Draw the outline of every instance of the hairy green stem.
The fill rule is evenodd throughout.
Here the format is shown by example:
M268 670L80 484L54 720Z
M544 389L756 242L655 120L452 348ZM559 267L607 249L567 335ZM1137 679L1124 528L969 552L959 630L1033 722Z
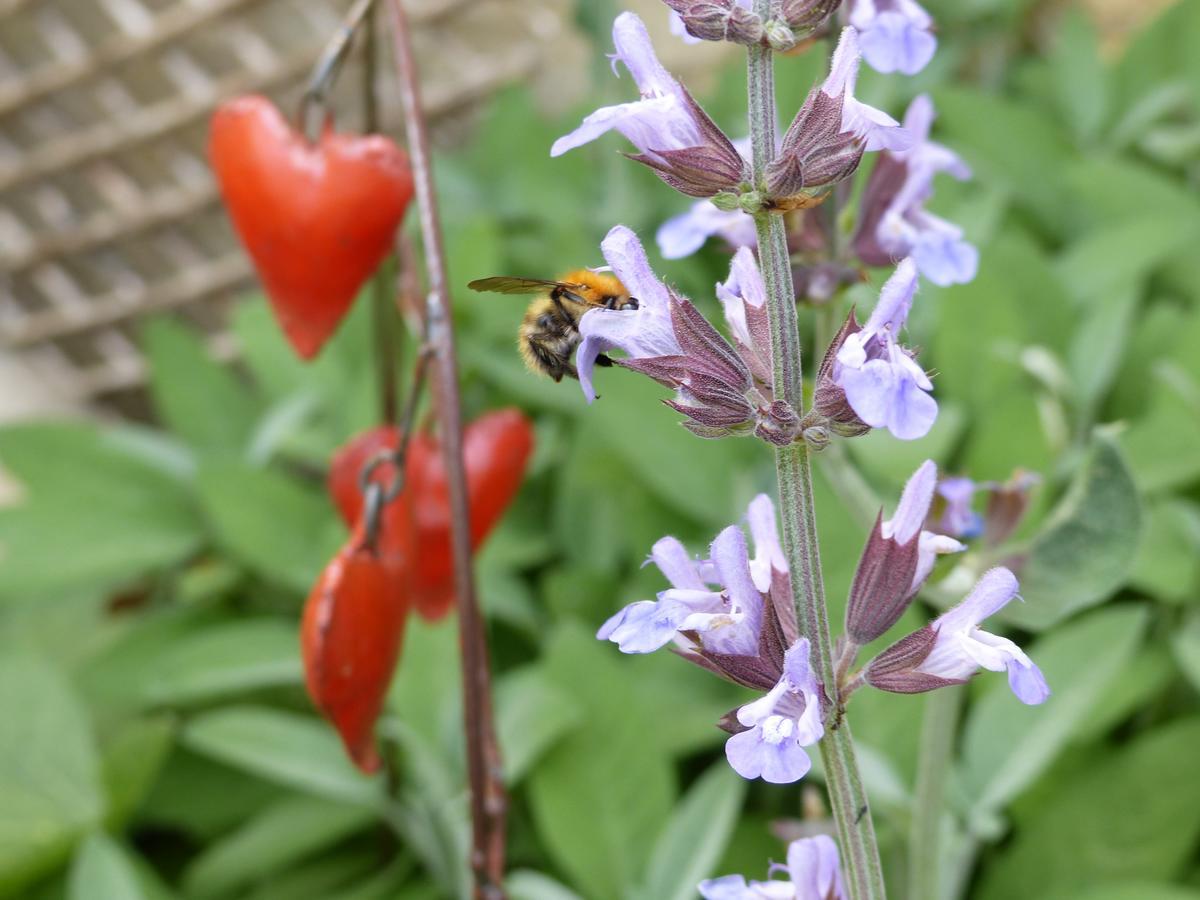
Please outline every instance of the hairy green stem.
M963 697L962 688L946 688L933 692L927 697L923 716L908 851L908 900L936 900L945 895L945 886L940 883L942 849L941 845L944 796L947 770L951 761Z
M813 499L811 467L807 445L798 443L776 450L784 549L788 560L799 626L811 645L813 666L832 704L829 728L820 744L829 795L840 841L844 872L852 900L882 900L886 895L872 819L857 763L848 722L842 717L826 610ZM761 212L756 217L759 258L765 283L772 349L774 394L803 415L802 357L790 263L782 217ZM763 190L765 169L775 155L776 116L772 52L765 46L751 46L748 51L748 85L754 180L754 187ZM755 0L755 11L765 19L770 17L771 0Z

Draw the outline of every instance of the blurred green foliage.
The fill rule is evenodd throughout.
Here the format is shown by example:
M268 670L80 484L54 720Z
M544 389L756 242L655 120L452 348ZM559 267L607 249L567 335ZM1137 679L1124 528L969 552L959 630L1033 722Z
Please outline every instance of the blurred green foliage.
M965 227L983 252L979 278L955 289L923 288L911 328L937 373L940 426L913 446L876 434L848 448L871 490L888 499L923 457L982 481L1030 468L1044 477L1021 541L1025 603L1006 618L1056 691L1044 707L1023 708L994 675L972 684L947 796L946 896L1175 900L1200 896L1200 716L1200 217L1200 5L1182 2L1142 33L1114 64L1099 61L1096 36L1083 15L1067 14L1044 55L1028 45L1035 4L1010 0L935 3L942 51L928 71L910 80L863 75L863 95L896 111L917 91L932 91L940 114L937 136L973 163L974 182L938 184L937 210ZM165 319L144 332L160 429L79 422L17 425L0 430L0 463L24 488L24 499L0 516L0 895L69 900L427 898L464 896L467 833L455 629L412 623L383 727L403 773L396 796L356 772L304 697L295 628L303 595L344 535L321 483L330 452L374 417L368 305L361 303L320 359L307 367L292 358L260 298L235 313L244 366L234 373L212 362L188 330ZM654 539L672 532L699 550L774 478L768 451L750 441L700 442L678 427L655 386L624 371L603 372L602 399L589 409L577 389L529 377L512 349L518 306L461 290L455 300L467 410L517 404L537 418L538 450L527 485L477 562L497 674L498 723L511 787L511 892L515 900L683 900L703 876L738 871L759 877L784 852L769 823L800 815L800 791L739 782L724 765L716 720L744 695L666 654L625 658L591 634L620 605L660 589L657 573L638 568ZM521 91L498 99L469 150L437 160L454 284L498 272L543 276L598 260L598 238L618 220L644 235L687 204L603 143L550 162L546 149L576 118L545 122ZM893 889L900 897L923 698L861 693L851 706ZM835 623L866 530L823 479L817 502ZM658 270L709 309L727 257L712 248ZM733 64L706 103L733 135L742 133L744 76ZM822 68L818 54L778 62L782 109L793 109ZM955 599L961 568L930 594L935 604ZM607 16L586 19L606 45ZM895 633L923 621L911 611ZM623 86L598 81L614 100Z

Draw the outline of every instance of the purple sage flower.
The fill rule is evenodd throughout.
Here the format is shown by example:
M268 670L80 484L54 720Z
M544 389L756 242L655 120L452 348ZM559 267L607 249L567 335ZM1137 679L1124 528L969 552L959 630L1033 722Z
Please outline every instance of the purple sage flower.
M858 167L864 152L882 150L900 151L912 146L912 135L889 115L856 99L853 94L861 61L855 29L845 28L832 58L829 75L821 86L812 90L782 138L779 154L766 169L767 205L776 210L807 208L819 204L836 183L850 176Z
M764 616L764 594L770 593L776 581L786 581L787 566L776 530L774 507L768 496L759 494L750 504L746 515L755 546L755 558L750 559L742 529L731 525L720 532L710 547L709 559L694 560L675 537L663 537L654 546L650 558L673 586L659 594L657 600L631 603L609 619L596 634L599 639L612 641L625 653L649 653L673 642L687 654L705 653L726 656L755 657L759 652Z
M802 778L811 769L811 761L804 748L816 744L824 734L818 687L810 662L808 639L800 638L786 651L782 676L765 696L737 709L736 721L746 729L731 736L726 743L726 756L732 768L746 779L762 778L769 783L792 783Z
M913 136L888 114L856 99L854 94L861 58L860 42L854 28L845 28L842 33L831 61L830 73L819 91L828 97L842 99L841 131L851 133L863 143L863 149L869 152L883 149L895 151L907 149L913 142Z
M908 150L881 153L863 194L859 225L853 243L857 255L867 265L888 265L900 258L911 255L922 275L934 283L943 286L971 281L978 271L978 250L963 238L963 229L923 209L932 194L934 176L943 171L962 181L971 177L970 169L957 154L927 138L935 115L931 98L922 94L912 101L905 115L904 126L916 141Z
M716 294L722 305L726 321L741 357L755 379L766 389L770 389L772 381L770 334L766 310L766 292L764 282L756 261L754 251L743 246L733 255L727 280L717 285Z
M701 437L714 438L753 433L776 444L786 445L796 439L800 418L787 403L772 398L765 382L755 382L756 374L767 370L755 350L762 343L736 350L704 317L689 300L674 293L653 274L637 236L625 226L615 226L601 245L610 267L640 304L636 310L591 309L580 319L580 340L576 362L581 387L590 403L596 397L591 375L600 353L615 348L624 351L626 356L612 360L612 364L641 373L675 391L675 398L662 401L686 417L682 425ZM765 297L752 255L742 258L741 279L758 278L758 296ZM765 299L753 313L746 311L745 319L765 335Z
M592 383L592 374L596 359L604 351L615 348L623 350L629 357L636 358L682 354L671 320L669 291L653 272L640 242L635 233L626 227L618 225L611 229L601 245L601 251L607 263L626 288L639 302L639 309L619 311L596 309L587 311L580 321L581 342L578 348L576 360L580 384L589 402L597 396Z
M698 251L710 237L719 237L733 248L757 246L755 223L753 217L739 210L725 211L718 208L709 200L701 200L696 202L685 212L670 218L660 226L656 234L656 240L662 256L667 259L677 259L689 256Z
M929 394L933 384L908 350L899 344L898 336L906 321L917 287L917 267L911 259L904 259L882 289L879 300L865 326L857 330L844 328L827 377L844 392L846 402L861 422L873 428L886 428L896 437L903 440L917 439L928 433L937 415L937 403Z
M864 549L851 586L846 615L846 633L855 645L862 646L878 638L896 623L929 577L938 555L966 550L965 546L953 538L922 529L933 501L937 479L937 469L933 461L927 459L907 482L896 510L891 518L883 521L881 513Z
M981 488L972 479L964 477L952 477L943 479L938 483L937 492L943 503L942 513L938 520L938 530L945 534L966 538L978 537L983 531L983 518L971 508L975 493Z
M906 75L913 75L922 70L933 57L938 42L932 33L933 19L915 0L852 0L849 22L858 32L863 56L870 66L881 73L899 72Z
M1034 705L1044 702L1051 693L1040 670L1013 641L982 630L979 626L982 621L999 611L1018 595L1018 580L1008 568L996 567L985 573L964 600L925 627L894 644L869 663L864 672L866 682L883 690L904 693L922 692L946 685L963 683L981 668L993 671L1007 671L1010 688L1022 703Z
M551 148L551 156L558 156L595 139L615 128L639 149L640 153L632 158L654 169L661 178L676 189L691 196L706 197L735 188L748 177L748 166L731 142L699 106L689 93L661 64L655 54L644 24L635 13L624 12L615 19L613 34L616 51L612 62L621 62L633 76L642 97L637 101L599 109L587 116L576 130L558 139Z
M786 872L789 880L752 881L748 883L742 875L732 875L705 881L697 886L703 900L848 900L841 874L838 850L832 838L825 834L793 841L789 846L786 866L772 864L771 873Z

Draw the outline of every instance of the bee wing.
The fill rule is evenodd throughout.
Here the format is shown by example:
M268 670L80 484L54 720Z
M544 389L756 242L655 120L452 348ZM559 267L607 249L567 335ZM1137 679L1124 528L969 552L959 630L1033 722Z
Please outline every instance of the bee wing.
M579 290L584 286L574 284L548 280L525 278L509 276L494 276L469 282L467 286L474 291L508 294L532 294L543 293L550 289L561 287L572 292Z

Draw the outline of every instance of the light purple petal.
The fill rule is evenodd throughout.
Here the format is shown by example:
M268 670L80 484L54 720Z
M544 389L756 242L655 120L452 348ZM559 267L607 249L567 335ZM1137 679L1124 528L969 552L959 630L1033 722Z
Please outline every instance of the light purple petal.
M936 562L937 556L952 553L962 552L967 549L966 545L950 537L924 530L920 532L918 548L918 560L910 590L915 593L929 576Z
M877 71L884 73L900 72L905 75L913 75L923 70L935 54L937 43L935 37L928 31L896 12L886 12L877 16L871 27L859 34L862 57Z
M705 586L699 574L696 561L690 556L682 543L676 538L668 536L656 541L651 552L651 559L654 563L675 588L686 589L704 590Z
M688 211L666 220L656 233L656 240L663 257L667 259L676 259L688 256L700 249L709 237L721 236L731 243L743 244L747 229L752 244L755 236L753 218L742 211L724 211L719 209L708 200L700 200L693 204Z
M643 247L635 232L625 226L617 225L610 230L601 244L601 250L607 262L626 288L639 300L641 310L650 307L660 314L669 316L669 295L667 289L653 272ZM673 352L679 352L677 343Z
M912 250L913 257L922 274L935 284L945 286L973 281L977 273L979 261L979 251L971 244L950 232L925 230L920 233Z
M619 348L633 359L682 353L671 325L668 290L653 273L643 248L635 233L627 227L619 225L612 228L602 243L601 250L607 262L626 288L640 302L637 310L615 310L593 309L584 314L580 321L581 342L577 351L576 364L581 387L589 402L595 399L592 374L597 355L609 349Z
M1028 705L1037 705L1043 703L1050 695L1051 691L1040 669L1022 653L1020 658L1014 657L1007 666L1008 677L1010 688L1020 701Z
M935 620L934 627L942 631L965 631L979 624L1001 609L1017 596L1019 585L1015 576L1008 568L996 567L985 572L964 600Z
M846 894L840 871L839 855L835 842L827 835L819 835L794 841L788 847L787 866L797 900L845 900Z
M964 477L950 477L940 481L936 490L945 502L945 508L938 524L938 529L946 534L963 537L975 537L982 531L982 517L972 509L973 498L979 487L972 479Z
M912 147L914 141L911 135L890 115L851 96L847 95L844 100L842 122L842 131L852 133L863 141L864 150L869 152L878 150L903 151Z
M669 29L672 34L682 39L684 43L692 45L702 43L702 39L692 36L687 30L682 18L677 11L671 10L669 13Z
M550 156L556 157L596 139L625 120L636 116L645 108L646 100L599 108L585 118L577 129L557 139L552 146ZM660 114L671 105L670 101L659 99L651 108L652 113L656 111Z
M923 145L928 139L936 113L932 100L928 94L922 93L913 99L906 111L903 120L903 127L911 133L917 146ZM916 152L915 146L908 154Z
M741 529L736 526L730 526L722 530L711 545L711 556L720 582L724 587L735 611L742 614L742 620L735 625L714 630L705 634L703 642L706 649L725 654L752 656L757 654L763 614L763 599L752 578L745 539Z
M699 884L697 888L703 900L754 900L754 895L749 888L744 877L740 875L728 875L720 878L707 880Z
M904 258L897 266L894 272L881 288L879 300L863 329L866 332L877 333L887 330L895 337L903 328L909 315L918 285L918 271L915 261L910 258Z
M895 513L892 517L883 523L882 532L885 538L891 537L901 544L906 544L919 533L928 515L937 484L937 466L932 460L926 460L909 479L905 486Z
M661 64L656 55L645 25L635 13L623 12L614 20L613 39L616 51L614 58L624 64L631 74L643 97L677 94L679 88L678 83Z
M917 439L927 434L936 419L938 405L922 388L911 368L898 359L872 359L859 369L842 366L835 378L845 392L847 401L858 417L866 424L876 428L886 428L896 437L903 440ZM899 356L907 357L900 351ZM928 383L922 373L921 378Z
M830 71L821 89L827 96L836 98L845 94L852 94L855 87L860 59L860 53L857 32L852 28L843 28L830 65Z
M732 768L741 776L748 779L761 778L769 783L782 784L793 783L801 779L811 769L811 762L803 747L794 736L795 724L793 720L775 716L770 718L763 724L729 738L726 744L726 756Z
M888 414L885 426L894 437L900 440L917 440L928 434L936 420L938 409L937 403L912 377L899 377L895 383L895 390L888 408Z
M769 495L761 494L753 499L748 508L747 518L755 548L755 556L751 563L751 570L755 585L760 592L766 593L770 590L772 579L772 570L783 573L788 571L788 564L781 545L778 533L774 506Z

